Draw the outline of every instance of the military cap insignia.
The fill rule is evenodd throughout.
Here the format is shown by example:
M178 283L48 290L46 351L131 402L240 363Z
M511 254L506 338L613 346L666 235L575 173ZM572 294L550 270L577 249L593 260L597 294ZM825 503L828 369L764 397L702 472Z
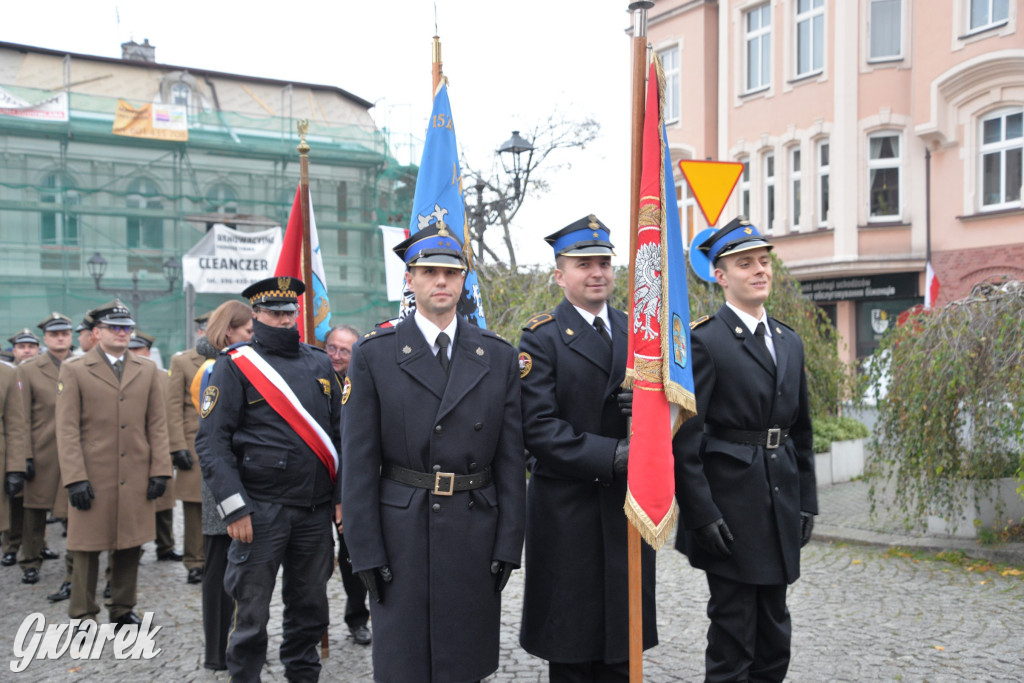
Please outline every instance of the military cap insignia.
M402 354L407 355L411 354L412 350L410 346L406 345L402 348Z
M520 377L524 378L528 375L532 368L533 363L532 358L528 352L521 352L518 357L520 372Z
M324 395L330 397L331 392L330 381L327 379L322 378L318 378L317 380L321 387L321 389Z
M60 380L57 385L57 394L61 394L63 391L64 387L64 383Z
M481 356L485 355L485 352L483 348L478 346L476 349L475 353L479 356Z
M285 290L289 289L289 286L291 282L291 278L287 277L277 277L278 288L281 290Z
M200 415L202 418L206 418L214 408L219 397L219 389L215 386L208 386L204 392L202 397L202 401L200 407Z
M341 400L342 405L346 404L351 394L351 389L352 387L350 378L346 376L345 380Z

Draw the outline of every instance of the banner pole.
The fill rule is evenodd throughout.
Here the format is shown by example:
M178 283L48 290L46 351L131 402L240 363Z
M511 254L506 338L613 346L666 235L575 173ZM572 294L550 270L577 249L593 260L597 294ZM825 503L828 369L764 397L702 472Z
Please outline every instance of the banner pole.
M297 125L301 143L297 146L300 156L300 206L302 217L302 246L301 277L306 287L303 296L302 314L303 318L303 342L318 345L315 330L314 292L311 256L309 174L309 164L308 155L310 148L306 141L306 134L308 130L309 120L300 120Z
M647 70L647 12L654 4L651 0L641 0L629 3L629 9L633 14L632 87L631 175L629 293L627 301L632 302L635 276L641 181L646 69ZM631 683L643 683L643 634L641 538L639 530L627 520L629 644L629 679ZM628 353L633 354L631 334Z

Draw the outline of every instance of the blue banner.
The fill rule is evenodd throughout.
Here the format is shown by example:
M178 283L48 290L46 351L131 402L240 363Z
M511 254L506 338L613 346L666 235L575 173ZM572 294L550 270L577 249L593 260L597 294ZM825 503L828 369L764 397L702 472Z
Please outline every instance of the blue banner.
M690 345L690 322L687 280L687 264L684 250L674 178L666 130L662 125L662 148L664 152L664 186L666 233L665 238L665 275L668 279L668 288L667 316L671 331L668 344L669 356L665 364L669 372L662 374L667 393L672 386L691 398L694 394L693 370L689 355ZM661 329L666 330L664 323Z

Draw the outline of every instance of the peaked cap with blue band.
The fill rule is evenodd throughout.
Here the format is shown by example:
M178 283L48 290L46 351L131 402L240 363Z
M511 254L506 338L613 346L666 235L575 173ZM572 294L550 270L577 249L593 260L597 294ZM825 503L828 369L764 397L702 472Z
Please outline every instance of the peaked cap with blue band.
M430 266L463 269L467 268L466 261L461 243L445 223L434 223L419 230L393 248L394 252L406 263L407 267L418 266Z
M744 218L739 217L734 219L722 228L713 233L697 247L701 252L705 253L713 265L723 256L759 248L773 249L772 245L768 243L755 227Z
M556 257L562 256L614 255L614 245L609 241L610 231L593 213L572 223L553 234L544 238L546 242L552 245Z

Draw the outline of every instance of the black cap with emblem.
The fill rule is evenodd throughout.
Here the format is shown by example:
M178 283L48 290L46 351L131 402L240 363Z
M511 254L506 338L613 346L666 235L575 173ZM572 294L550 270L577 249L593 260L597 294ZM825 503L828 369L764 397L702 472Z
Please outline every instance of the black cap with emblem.
M426 266L466 269L466 260L462 245L458 239L444 223L436 223L419 230L393 248L394 253L404 260L407 267Z
M131 317L130 311L126 305L117 298L90 311L89 315L94 322L94 326L100 324L135 327L135 322Z
M723 256L759 248L773 249L772 245L768 243L755 227L744 218L738 217L720 229L714 232L697 247L702 252L707 255L708 259L714 264Z
M546 242L552 245L556 257L564 256L614 255L614 245L609 241L610 231L593 213L572 223L558 231L544 238Z
M284 311L293 312L298 310L298 298L305 292L305 284L297 278L286 276L279 276L263 279L249 286L242 291L242 296L247 299L252 307L258 307L268 310Z

